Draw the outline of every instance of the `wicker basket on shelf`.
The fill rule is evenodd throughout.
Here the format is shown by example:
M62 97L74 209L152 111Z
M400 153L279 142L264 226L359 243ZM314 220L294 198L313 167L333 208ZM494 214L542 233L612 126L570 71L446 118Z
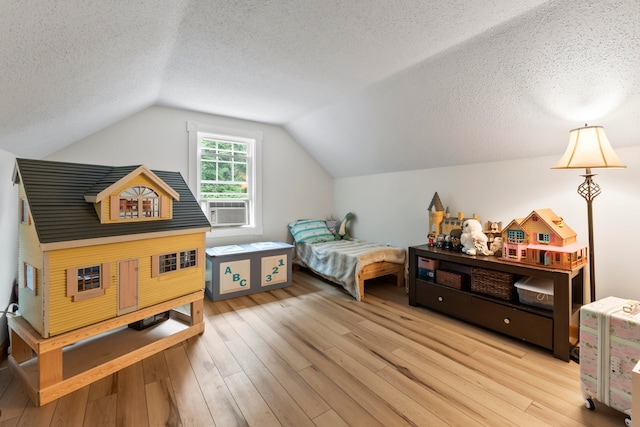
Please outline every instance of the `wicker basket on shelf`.
M492 296L501 299L510 301L514 299L516 295L516 289L514 285L515 281L515 277L513 274L492 270L474 267L471 273L471 283L470 287L471 291Z

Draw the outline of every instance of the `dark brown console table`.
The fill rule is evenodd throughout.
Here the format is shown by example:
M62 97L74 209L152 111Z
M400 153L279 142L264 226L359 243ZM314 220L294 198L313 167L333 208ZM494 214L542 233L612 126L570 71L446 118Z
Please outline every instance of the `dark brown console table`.
M571 348L577 341L578 321L577 314L584 301L584 265L570 271L549 269L516 262L507 261L491 256L471 256L457 252L422 245L409 247L409 304L413 306L423 306L457 318L540 346L552 350L555 357L569 362ZM512 274L517 277L531 276L552 280L554 292L553 309L547 310L520 303L517 298L508 301L483 294L472 292L466 288L458 289L438 284L431 280L418 277L418 257L446 262L451 267L459 266L461 270L475 267Z

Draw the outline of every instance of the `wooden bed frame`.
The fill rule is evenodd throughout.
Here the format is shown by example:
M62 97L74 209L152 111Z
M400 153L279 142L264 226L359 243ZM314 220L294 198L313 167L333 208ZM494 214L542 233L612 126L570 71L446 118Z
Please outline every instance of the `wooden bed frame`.
M361 300L364 299L364 281L371 279L381 277L388 275L395 275L397 287L404 287L405 283L405 270L404 265L385 261L381 261L368 265L361 269L356 279L359 290L361 296ZM310 267L296 262L294 262L293 265L294 270L301 268L308 270L315 273Z
M395 275L396 279L397 287L403 287L405 283L405 273L404 265L385 261L373 263L364 267L358 272L357 283L361 299L364 299L365 294L364 289L364 281L370 279L380 277L387 275Z

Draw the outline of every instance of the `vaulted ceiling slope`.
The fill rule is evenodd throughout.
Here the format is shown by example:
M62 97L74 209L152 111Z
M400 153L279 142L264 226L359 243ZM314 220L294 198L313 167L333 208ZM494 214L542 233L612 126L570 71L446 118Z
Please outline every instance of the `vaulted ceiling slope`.
M563 153L569 130L585 123L604 125L614 147L636 145L640 127L640 2L636 0L394 0L269 0L184 0L134 1L70 0L53 2L0 0L0 148L22 157L41 158L154 104L283 125L335 178Z

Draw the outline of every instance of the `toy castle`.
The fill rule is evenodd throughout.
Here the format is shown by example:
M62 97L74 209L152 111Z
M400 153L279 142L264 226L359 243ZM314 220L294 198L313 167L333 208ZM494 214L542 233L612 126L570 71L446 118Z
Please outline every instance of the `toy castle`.
M463 221L469 218L465 218L462 212L458 212L457 217L451 217L448 208L445 210L437 191L434 195L428 208L429 214L429 234L436 236L440 234L449 235L453 229L462 229ZM478 220L478 216L473 214L472 218Z

